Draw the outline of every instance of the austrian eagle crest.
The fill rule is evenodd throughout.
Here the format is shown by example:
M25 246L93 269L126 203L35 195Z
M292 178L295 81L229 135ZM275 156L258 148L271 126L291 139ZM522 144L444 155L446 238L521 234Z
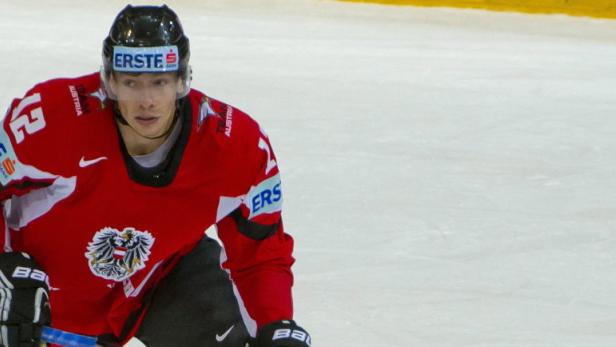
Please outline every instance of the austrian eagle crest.
M145 267L145 263L150 255L150 250L155 240L149 232L137 230L129 226L122 231L109 227L105 227L97 232L94 236L93 240L89 243L85 255L87 257L89 266L92 272L97 276L110 280L120 282L130 277L135 273Z

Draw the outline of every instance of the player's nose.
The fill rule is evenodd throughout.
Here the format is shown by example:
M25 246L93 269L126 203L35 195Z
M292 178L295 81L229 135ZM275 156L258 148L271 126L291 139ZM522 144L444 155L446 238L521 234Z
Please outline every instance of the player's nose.
M154 97L152 92L147 89L146 89L140 93L138 101L139 102L139 106L143 109L147 109L153 107L155 101L155 97Z

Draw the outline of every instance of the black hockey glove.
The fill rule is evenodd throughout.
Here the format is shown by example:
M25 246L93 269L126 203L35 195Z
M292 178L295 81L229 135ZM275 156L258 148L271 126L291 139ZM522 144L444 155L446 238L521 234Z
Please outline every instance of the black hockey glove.
M281 320L269 324L263 327L258 331L255 343L251 344L251 347L311 347L311 338L307 331L298 326L293 320Z
M0 345L6 347L38 347L40 343L42 325L50 325L49 289L47 275L35 261L28 254L17 252L0 253Z

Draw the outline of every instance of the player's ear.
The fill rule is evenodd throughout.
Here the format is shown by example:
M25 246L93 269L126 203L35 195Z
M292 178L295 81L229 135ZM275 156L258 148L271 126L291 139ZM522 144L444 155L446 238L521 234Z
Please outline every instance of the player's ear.
M186 85L182 76L178 76L176 80L176 91L177 95L184 95Z
M176 89L177 95L183 97L187 95L190 89L190 84L192 77L192 70L190 66L188 66L186 70L179 72L177 76L177 80Z

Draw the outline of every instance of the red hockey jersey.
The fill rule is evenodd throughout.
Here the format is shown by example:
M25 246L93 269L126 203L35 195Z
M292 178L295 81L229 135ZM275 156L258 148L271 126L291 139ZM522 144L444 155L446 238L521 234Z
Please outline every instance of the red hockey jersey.
M293 240L284 232L280 215L282 199L278 166L268 138L255 121L237 109L192 90L180 107L182 128L178 139L163 165L163 170L137 170L120 139L114 119L113 103L106 99L97 73L78 78L52 80L37 85L22 98L13 101L3 121L3 128L0 132L0 198L3 202L4 251L23 251L32 255L49 274L53 326L68 331L90 335L113 334L119 337L129 315L139 307L143 294L157 282L179 255L187 253L203 236L205 230L215 224L224 247L223 267L229 271L249 317L248 328L253 335L257 328L273 320L292 318L291 273Z

